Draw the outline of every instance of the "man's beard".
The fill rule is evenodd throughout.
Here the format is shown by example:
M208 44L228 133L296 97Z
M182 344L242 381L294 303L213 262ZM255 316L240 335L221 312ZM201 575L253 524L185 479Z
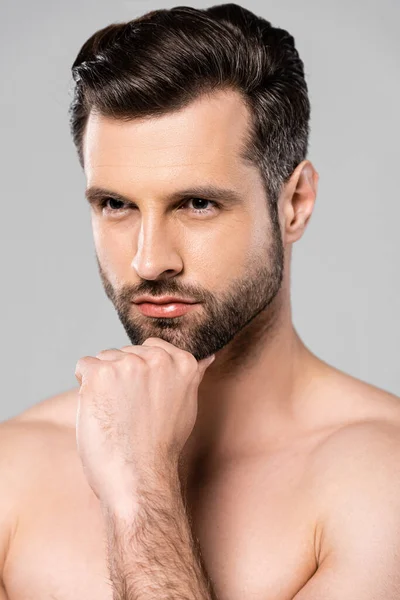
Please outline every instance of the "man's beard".
M284 266L284 249L278 220L272 219L272 238L269 242L267 250L263 249L263 255L256 258L252 257L252 262L247 269L245 277L233 281L221 299L216 299L212 293L202 290L183 288L177 278L154 280L145 280L137 286L127 285L115 290L106 275L96 255L100 275L106 294L113 304L120 320L132 345L141 345L148 337L158 337L194 355L198 361L226 347L240 331L238 338L240 347L234 350L231 360L240 359L244 352L251 351L251 337L260 336L262 332L272 330L277 312L272 305L282 285ZM166 295L188 297L202 303L181 317L149 317L142 315L132 303L135 298L145 294L151 296ZM251 323L261 312L260 319ZM219 257L211 257L216 261ZM246 336L248 330L250 335Z

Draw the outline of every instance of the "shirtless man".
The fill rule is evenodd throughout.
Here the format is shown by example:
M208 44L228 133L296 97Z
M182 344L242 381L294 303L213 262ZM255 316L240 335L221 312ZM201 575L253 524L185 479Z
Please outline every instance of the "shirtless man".
M273 97L266 82L254 84L270 101L264 105L279 122L271 138L264 130L268 161L264 166L270 185L266 193L261 169L243 156L243 141L248 139L251 112L238 89L221 87L197 96L176 109L142 119L151 96L155 105L167 95L166 86L156 83L168 71L166 53L154 53L144 72L151 72L154 80L138 86L140 99L133 96L131 121L116 118L94 109L86 117L81 146L100 276L132 344L99 352L96 357L82 357L76 364L77 387L41 402L1 425L0 466L1 482L0 509L2 600L146 600L162 598L196 600L389 600L400 599L400 406L398 397L345 374L316 357L299 338L291 319L290 274L292 244L303 236L314 207L318 176L312 162L296 154L308 117L299 62L283 33L265 26L264 42L282 67ZM231 5L212 11L176 10L158 37L151 38L151 24L164 22L165 14L156 13L135 25L141 46L163 47L169 39L172 63L188 46L195 57L204 38L229 54L233 31L217 34L223 25L212 20L225 15L236 22L250 15ZM102 80L92 76L97 63L119 59L106 48L122 23L89 42L75 64L88 60L93 42L98 57L80 69L81 85L92 82L92 102L103 94L111 106L112 87L96 96L93 90ZM138 302L144 294L158 300L167 295L195 302L161 307ZM279 188L274 162L291 171ZM118 69L129 69L126 35ZM76 104L72 132L79 133L79 108ZM128 39L137 64L146 60ZM241 74L254 80L251 62ZM177 43L179 27L191 33ZM283 98L290 90L293 111ZM258 52L253 38L251 52ZM298 79L290 78L295 67Z

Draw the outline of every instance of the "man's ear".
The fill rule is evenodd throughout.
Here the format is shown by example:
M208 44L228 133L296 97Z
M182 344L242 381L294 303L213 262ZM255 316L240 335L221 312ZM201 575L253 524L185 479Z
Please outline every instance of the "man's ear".
M280 200L280 209L283 240L284 244L292 243L301 238L305 230L314 208L317 192L319 175L312 164L309 160L303 160L296 168L285 185Z

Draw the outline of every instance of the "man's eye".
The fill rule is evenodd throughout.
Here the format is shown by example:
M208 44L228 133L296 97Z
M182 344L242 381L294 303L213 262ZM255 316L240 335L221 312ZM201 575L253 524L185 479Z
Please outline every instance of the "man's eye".
M101 201L100 206L102 209L106 208L110 208L112 212L115 212L122 209L124 206L125 208L125 204L123 201L110 197L109 198L105 198ZM110 207L107 207L108 203L110 203Z
M210 204L214 205L214 208L218 208L218 206L217 202L201 198L194 197L186 200L183 205L185 205L191 202L195 205L199 203L202 205L205 203L206 204ZM213 209L208 208L204 208L204 206L201 206L201 208L194 208L192 209L194 213L201 214L207 214L213 211Z
M189 210L195 214L208 214L220 206L216 201L213 201L196 197L191 197L193 198L188 198L181 204L179 208L181 208L191 203L195 206L200 203L200 207L189 208ZM126 210L128 208L134 208L137 206L134 204L130 204L126 203L121 200L112 197L108 197L100 200L100 207L102 210L106 209L110 212L116 213L120 211ZM209 205L213 205L213 208L205 208L203 204Z

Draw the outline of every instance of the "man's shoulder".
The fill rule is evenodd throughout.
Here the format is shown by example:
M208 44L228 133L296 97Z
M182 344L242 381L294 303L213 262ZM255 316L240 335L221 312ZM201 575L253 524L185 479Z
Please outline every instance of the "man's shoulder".
M398 552L399 546L393 536L394 531L400 533L400 521L398 508L400 501L400 421L374 418L352 422L341 427L327 436L315 449L309 464L310 469L308 481L312 489L315 550L319 565L328 557L344 556L350 550L356 553L361 553L362 547L373 547L379 537L383 539L389 552Z
M312 444L308 462L309 484L315 483L315 496L322 506L329 506L339 494L344 494L359 484L371 485L378 481L379 476L388 475L388 484L390 479L389 474L396 475L400 485L399 469L400 461L400 398L392 393L331 367L322 368L316 386L306 414L306 425L301 431L317 442ZM312 423L309 430L308 423Z
M340 473L341 479L357 470L357 474L361 476L362 472L371 473L374 467L379 467L381 470L391 466L398 469L400 464L400 416L391 420L384 418L380 419L376 417L353 421L339 427L325 436L313 451L312 461L313 469L318 473L323 473L325 478L335 480Z
M73 388L68 390L44 399L29 407L19 414L11 419L0 424L0 426L4 425L7 429L8 425L14 426L29 427L31 424L34 429L42 425L49 428L56 426L70 428L75 426L76 413L78 402L78 396L79 388Z
M354 435L358 438L369 435L373 432L380 433L386 430L386 424L390 430L400 427L400 397L384 389L353 376L318 359L315 369L305 376L307 380L301 399L303 425L301 430L321 432L321 438L326 449L337 443L343 443Z
M25 410L19 414L7 420L0 422L0 471L2 475L6 473L11 477L13 473L17 473L23 469L25 480L29 478L30 471L29 467L30 463L37 464L38 455L51 456L51 451L66 440L70 440L74 429L74 417L77 405L77 391L73 389L43 400Z
M335 368L331 368L322 387L324 398L314 402L313 407L318 416L319 426L321 431L320 442L315 447L312 458L315 469L322 471L327 477L337 469L344 471L347 464L349 468L357 464L361 469L361 463L368 464L367 457L386 457L389 462L393 462L393 457L400 452L400 397L383 389L342 372ZM329 463L329 470L325 469Z
M63 466L63 460L68 461L74 446L74 432L71 426L71 407L75 398L75 389L42 401L13 417L0 423L0 580L10 544L17 531L20 515L25 514L34 490L42 489L46 481L52 481Z
M30 407L19 414L7 420L0 422L0 487L11 491L15 488L21 498L21 486L25 487L31 484L33 479L37 476L39 471L43 473L48 464L49 469L54 468L54 460L57 456L65 454L64 450L69 449L75 440L74 416L76 412L77 394L75 390L70 390L61 394L50 397Z

